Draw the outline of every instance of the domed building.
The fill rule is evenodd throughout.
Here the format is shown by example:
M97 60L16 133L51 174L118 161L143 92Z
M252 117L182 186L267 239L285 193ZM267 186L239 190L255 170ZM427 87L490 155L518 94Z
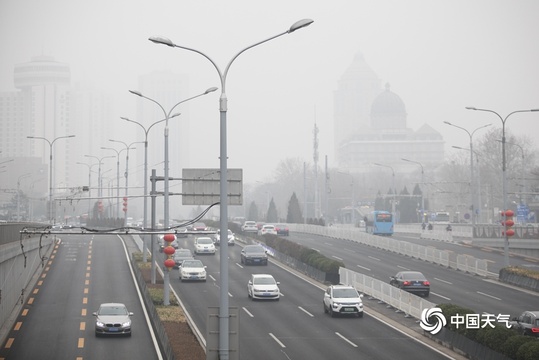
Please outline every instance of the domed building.
M444 162L444 143L442 135L427 124L415 131L407 127L407 114L404 102L397 94L391 91L389 83L381 92L379 86L375 91L373 87L373 73L364 71L365 78L358 76L350 77L350 69L344 75L348 80L341 79L339 85L348 84L346 88L340 88L336 95L342 95L340 101L336 99L335 122L335 139L336 155L339 169L352 173L363 173L374 170L373 163L379 163L392 167L396 173L409 173L417 169L418 164L402 161L403 157L420 163L424 166L436 166ZM371 97L370 114L355 112L342 113L341 109L352 108L341 103L346 99L352 102L356 101L350 94L360 97L359 102ZM370 88L372 92L376 91L376 95L354 91L355 88ZM366 82L370 86L350 86L349 82ZM354 64L351 68L367 68L366 64ZM364 62L363 56L356 56L353 62ZM355 122L356 126L348 125ZM341 131L344 127L348 131Z

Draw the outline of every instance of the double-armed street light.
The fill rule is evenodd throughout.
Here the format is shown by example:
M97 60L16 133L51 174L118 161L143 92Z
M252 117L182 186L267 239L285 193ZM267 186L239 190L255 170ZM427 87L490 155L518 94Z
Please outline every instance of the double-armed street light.
M467 110L481 111L488 112L495 114L501 120L502 124L502 140L501 138L502 146L502 186L503 208L504 214L507 210L507 186L506 163L506 153L505 146L506 142L505 133L505 128L506 122L510 116L516 113L531 112L538 112L539 108L535 109L521 110L517 110L510 113L504 118L496 112L492 110L488 109L484 109L473 107L466 107ZM504 266L510 266L509 257L509 240L508 236L507 231L504 231Z
M60 136L55 138L51 141L44 137L28 136L26 138L33 139L40 139L45 141L49 144L50 150L49 155L50 153L49 160L49 220L52 225L55 219L53 212L52 198L53 194L53 177L52 173L53 167L53 146L56 141L60 139L67 138L71 138L76 136L74 135L68 135L66 136Z
M107 156L99 157L91 155L84 155L85 157L92 158L96 159L98 162L98 198L101 199L102 195L102 185L101 168L103 160L109 158L114 158L114 156Z
M412 163L418 164L421 168L421 222L424 223L425 221L425 211L424 192L424 184L425 186L424 177L424 168L422 164L420 162L404 158L401 158L401 160Z
M227 159L227 106L226 83L227 75L230 67L237 57L247 50L283 35L292 33L313 23L312 19L304 19L294 23L288 30L266 39L253 44L239 51L228 63L223 73L217 64L206 54L198 50L173 43L170 39L161 37L152 37L148 39L152 42L191 51L199 54L206 58L215 68L221 81L221 93L219 101L220 117L220 233L225 235L228 231L228 226ZM228 338L229 326L228 283L228 248L225 246L220 249L220 271L222 282L220 290L219 329L219 358L222 360L229 360Z
M153 123L147 128L139 122L130 119L125 117L121 117L121 119L136 124L142 128L145 134L144 147L145 145L144 156L144 182L143 213L143 228L147 228L147 204L148 170L148 134L152 127L158 124L167 120L167 118L157 121ZM143 244L143 262L147 262L147 246L146 235L144 235ZM175 114L171 115L169 119L175 118L181 114L176 112Z
M144 143L142 142L133 142L129 144L125 143L124 141L112 139L109 139L110 143L111 142L119 143L125 146L126 154L126 167L124 177L125 175L125 195L124 195L127 200L128 196L128 173L129 167L128 169L129 161L129 150L132 149L136 149L136 148L132 146L139 143ZM124 212L124 226L127 226L127 207L125 206L123 210ZM118 194L118 200L117 198L118 204L120 200ZM118 180L119 182L119 177Z
M202 93L178 102L167 112L161 104L155 100L142 94L141 92L132 90L128 91L133 94L146 99L156 104L162 110L165 117L164 142L164 188L164 225L165 229L169 229L169 148L168 143L169 133L168 120L172 118L171 114L174 109L181 104L191 100L215 91L218 89L215 87L211 87Z
M472 150L476 160L477 166L477 177L478 191L477 195L478 203L478 209L482 211L482 207L481 186L480 167L479 154L474 150ZM456 146L451 147L457 149L461 150L470 151L470 149ZM481 217L482 213L479 213L479 221L481 221ZM470 182L470 186L472 186L471 184Z
M474 181L474 172L473 157L474 153L473 148L473 136L476 131L481 129L492 125L491 123L481 126L477 128L471 132L465 128L451 123L445 120L444 123L450 126L460 129L464 131L468 134L469 138L470 149L470 177L471 175L470 184L471 207L472 213L472 226L475 232L475 229L477 212L481 211L481 206L476 207L476 201Z
M388 168L391 169L392 173L392 190L393 194L392 207L392 213L393 221L395 221L396 209L395 210L396 204L396 198L395 179L395 173L393 167L391 167L391 166L379 163L374 163L374 165L375 165Z

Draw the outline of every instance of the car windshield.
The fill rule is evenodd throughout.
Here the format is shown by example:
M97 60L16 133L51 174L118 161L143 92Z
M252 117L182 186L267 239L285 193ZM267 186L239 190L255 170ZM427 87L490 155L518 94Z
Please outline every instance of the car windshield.
M182 265L185 269L185 267L194 268L202 268L203 266L202 262L198 260L185 260Z
M416 272L412 272L410 273L404 273L402 274L402 278L406 280L423 280L426 278L420 273Z
M101 315L127 315L128 313L126 308L122 306L105 306L100 308L99 313Z
M199 238L198 240L197 238L197 243L200 244L211 244L214 242L209 238Z
M345 289L334 289L333 294L334 297L337 298L355 298L359 297L357 292L355 289L347 288Z
M191 254L190 250L178 250L175 252L175 256L179 257L190 256L191 256Z
M274 279L275 278L267 277L262 277L258 278L254 278L253 283L259 285L263 285L274 284L276 283Z
M264 253L265 251L263 247L259 246L246 246L244 250L245 250L246 253Z

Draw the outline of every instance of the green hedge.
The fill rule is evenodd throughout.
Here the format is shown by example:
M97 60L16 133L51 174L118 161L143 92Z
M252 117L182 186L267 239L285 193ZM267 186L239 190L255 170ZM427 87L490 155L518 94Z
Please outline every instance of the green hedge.
M489 325L485 326L478 329L466 329L465 323L458 326L451 323L451 318L456 315L465 316L468 314L478 314L475 311L452 304L440 304L438 305L447 321L446 327L472 340L506 356L511 359L520 360L535 360L539 359L539 341L533 337L518 334L515 330L508 328L503 323L493 322L494 328Z

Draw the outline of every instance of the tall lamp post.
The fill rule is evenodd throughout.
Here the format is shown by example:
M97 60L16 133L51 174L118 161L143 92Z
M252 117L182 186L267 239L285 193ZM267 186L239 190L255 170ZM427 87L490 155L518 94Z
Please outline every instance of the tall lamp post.
M106 150L111 150L115 152L117 156L117 164L116 168L117 172L116 179L116 198L117 196L116 203L116 217L119 218L119 208L120 200L119 202L120 196L119 197L120 179L119 171L120 163L120 154L124 149L118 150L114 148L110 147L101 147L101 149Z
M92 158L96 159L98 162L98 198L101 199L102 195L102 179L101 168L103 160L107 158L112 158L115 156L105 156L100 158L96 156L90 155L84 155L85 157Z
M425 221L425 213L424 192L424 188L423 188L425 184L424 179L424 169L423 165L419 162L418 161L410 160L405 158L401 158L401 160L412 163L418 164L421 168L421 222L424 223Z
M352 190L351 195L351 219L352 227L355 227L356 222L355 221L355 199L354 178L352 174L347 172L339 172L337 173L348 175L351 177L351 186Z
M195 96L188 98L178 102L170 109L168 113L160 103L153 99L148 97L137 91L129 90L129 92L133 94L146 99L158 105L163 112L165 119L164 140L164 144L165 148L164 151L165 155L164 162L164 228L167 229L169 228L169 150L168 141L169 133L168 120L172 117L171 114L174 109L179 105L183 103L193 99L207 94L217 90L217 87L211 87L204 92Z
M510 113L504 118L496 112L492 110L487 109L483 109L472 107L466 107L467 110L481 111L488 112L495 114L501 120L502 124L502 186L503 208L503 212L507 211L507 185L506 162L506 155L505 146L506 142L505 133L505 126L506 122L510 116L516 113L529 112L535 112L539 111L539 109L519 110L514 111ZM505 266L510 266L509 257L509 241L508 236L506 231L504 231L504 262Z
M470 142L470 171L471 175L470 186L471 206L472 214L472 226L475 230L476 220L476 215L477 217L476 211L481 211L481 206L476 207L476 202L474 180L474 176L473 153L474 155L473 147L473 143L472 139L475 132L478 130L492 125L490 123L477 128L471 132L464 128L460 126L451 123L447 121L444 121L445 124L455 127L464 131L468 134Z
M135 147L131 147L135 144L140 143L144 143L142 142L133 142L130 144L128 144L120 140L109 139L109 141L119 143L124 145L126 150L126 167L124 177L125 175L125 198L128 198L128 176L129 154L129 150L131 149L135 149ZM122 210L124 210L124 226L127 226L127 207L126 207ZM120 201L119 196L118 197L117 201L119 202Z
M396 198L395 179L395 174L394 170L391 166L378 163L374 163L374 165L375 165L388 168L391 169L392 173L392 185L393 191L392 212L393 221L395 222L396 212L395 205Z
M522 171L521 169L522 185L522 189L521 202L523 205L526 204L526 184L525 169L524 158L525 156L523 147L515 143L507 142L505 144L515 146L519 148L521 152L521 163Z
M226 133L227 113L226 78L231 65L237 57L247 50L283 35L288 34L311 24L314 21L310 19L303 19L295 23L286 31L251 45L239 51L228 63L223 73L216 63L207 55L199 50L175 44L170 39L159 37L152 37L148 39L153 42L194 52L199 54L206 58L215 68L221 81L221 93L219 101L220 115L220 233L225 235L228 231L228 222L227 165L227 131ZM219 331L219 359L224 360L229 360L229 342L228 338L229 324L228 280L228 250L225 245L220 252L220 269L222 282L220 290Z
M53 177L52 173L53 165L53 146L56 141L60 139L67 138L71 138L76 136L74 135L68 135L66 136L61 136L55 138L51 141L44 137L28 136L26 138L33 139L40 139L44 140L49 144L50 150L49 155L50 153L49 160L49 220L52 225L55 219L53 215L52 197L53 191Z
M167 120L166 118L153 123L147 128L138 122L125 117L121 117L123 120L134 123L140 126L143 130L145 134L144 147L145 145L144 156L144 182L143 213L143 228L147 228L147 202L148 170L148 134L152 127L162 122ZM143 246L143 262L147 262L147 248L146 235L144 235ZM180 115L180 113L176 113L169 118L171 119Z
M480 169L479 154L474 150L473 149L473 154L475 155L477 166L477 177L478 190L477 194L478 204L479 204L478 209L482 210L481 186L480 173ZM452 146L453 148L461 150L470 151L470 149L456 146ZM482 213L480 211L479 216L479 220L481 223L481 217ZM472 186L471 182L469 186Z
M97 164L89 164L81 162L77 162L77 164L84 165L88 167L89 174L88 177L88 195L89 199L88 204L88 217L90 216L91 206L91 177L92 167L96 165Z

